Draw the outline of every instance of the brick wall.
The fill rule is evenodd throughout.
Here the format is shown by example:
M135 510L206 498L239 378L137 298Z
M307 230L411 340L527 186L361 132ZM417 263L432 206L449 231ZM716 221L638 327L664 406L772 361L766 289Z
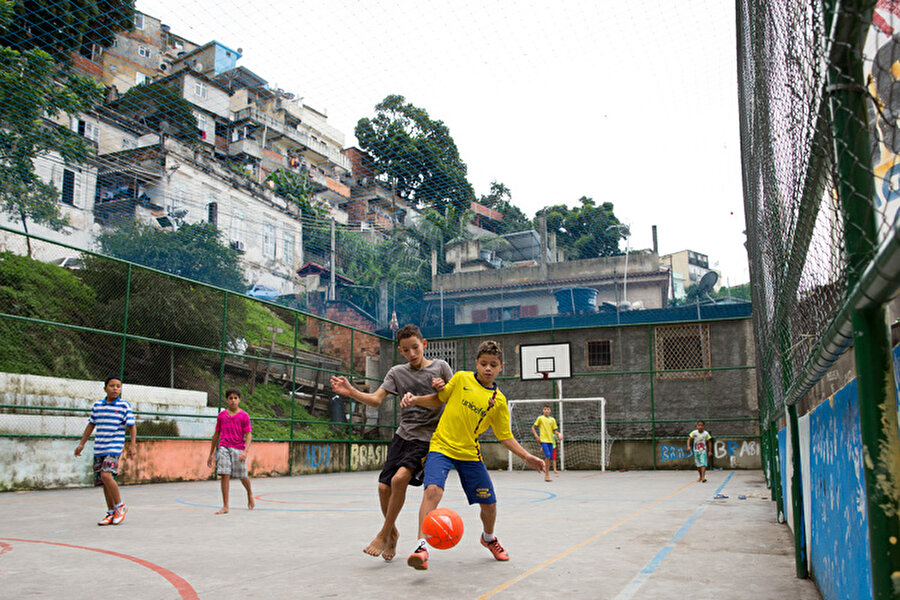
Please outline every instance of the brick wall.
M340 358L345 369L351 367L350 361L352 357L352 371L357 374L365 374L365 356L380 357L380 341L378 337L331 323L316 320L315 328L318 334L318 352ZM350 303L339 301L334 301L326 303L325 316L329 320L369 331L374 331L376 323ZM353 357L350 356L351 348L351 334Z

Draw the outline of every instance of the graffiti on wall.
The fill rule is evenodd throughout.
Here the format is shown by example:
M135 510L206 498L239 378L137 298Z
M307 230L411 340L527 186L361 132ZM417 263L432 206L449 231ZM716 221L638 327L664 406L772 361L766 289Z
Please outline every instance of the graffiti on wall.
M679 459L692 458L692 452L688 446L675 446L667 444L661 444L660 449L660 461L665 462Z
M330 444L317 445L309 444L306 447L306 467L309 469L322 469L326 468L330 465L332 457L332 450Z
M350 467L352 471L360 471L380 469L386 460L388 447L383 444L353 444L350 448Z
M760 445L758 441L745 441L741 442L733 440L716 440L713 445L713 456L717 459L722 459L728 457L733 467L738 458L747 456L754 457L760 456ZM692 452L688 445L680 446L665 444L660 444L660 461L665 462L673 460L692 458Z

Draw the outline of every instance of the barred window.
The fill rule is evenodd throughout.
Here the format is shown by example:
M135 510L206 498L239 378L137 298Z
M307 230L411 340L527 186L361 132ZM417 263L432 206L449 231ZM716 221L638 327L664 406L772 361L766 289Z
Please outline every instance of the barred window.
M587 367L612 366L611 344L611 340L587 341Z
M707 370L711 366L709 344L709 324L691 324L668 325L655 327L655 365L658 379L694 379L711 377L711 371Z
M430 359L441 359L447 362L454 371L458 368L456 362L456 352L457 344L456 340L445 340L443 341L429 341L424 351L425 358Z

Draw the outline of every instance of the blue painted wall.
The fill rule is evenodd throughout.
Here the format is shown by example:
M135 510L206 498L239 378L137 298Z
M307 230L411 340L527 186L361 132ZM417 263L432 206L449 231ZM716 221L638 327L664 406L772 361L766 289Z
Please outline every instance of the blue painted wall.
M855 379L809 413L809 439L799 440L809 447L809 481L803 481L803 490L810 494L811 527L809 549L811 572L825 600L872 600L870 556L857 385ZM784 428L778 432L778 439L782 489L786 495L786 502L790 502L788 492L790 461L786 450L787 432ZM893 358L898 407L900 412L900 346L893 349Z
M814 409L810 416L810 485L805 487L811 490L811 569L825 600L852 599L866 600L872 598L868 527L856 380L855 379L831 398Z

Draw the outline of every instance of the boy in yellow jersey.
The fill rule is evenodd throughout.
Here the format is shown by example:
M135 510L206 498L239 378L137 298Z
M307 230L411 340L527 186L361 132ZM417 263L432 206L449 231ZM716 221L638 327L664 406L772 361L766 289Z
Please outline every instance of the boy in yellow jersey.
M558 428L556 420L550 416L552 407L548 404L544 404L542 411L542 415L538 417L532 426L532 432L535 438L541 445L544 457L545 467L544 471L545 481L551 481L549 473L550 471L551 461L556 474L554 435L558 440L562 440L562 436ZM539 433L535 428L539 428Z
M419 539L416 549L408 558L408 565L418 570L428 569L428 553L422 530L424 517L437 507L442 497L449 470L455 467L469 504L481 504L480 515L484 529L480 539L482 545L489 549L496 560L507 561L509 557L493 533L497 511L497 500L488 471L482 460L478 436L490 427L501 444L525 461L528 466L539 471L544 470L544 461L526 451L512 436L507 399L499 390L494 381L503 369L502 349L496 341L485 341L479 346L476 358L476 372L458 371L437 394L418 396L408 393L402 399L401 406L434 406L444 404L444 410L430 444L425 466L424 482L425 488L419 514Z

